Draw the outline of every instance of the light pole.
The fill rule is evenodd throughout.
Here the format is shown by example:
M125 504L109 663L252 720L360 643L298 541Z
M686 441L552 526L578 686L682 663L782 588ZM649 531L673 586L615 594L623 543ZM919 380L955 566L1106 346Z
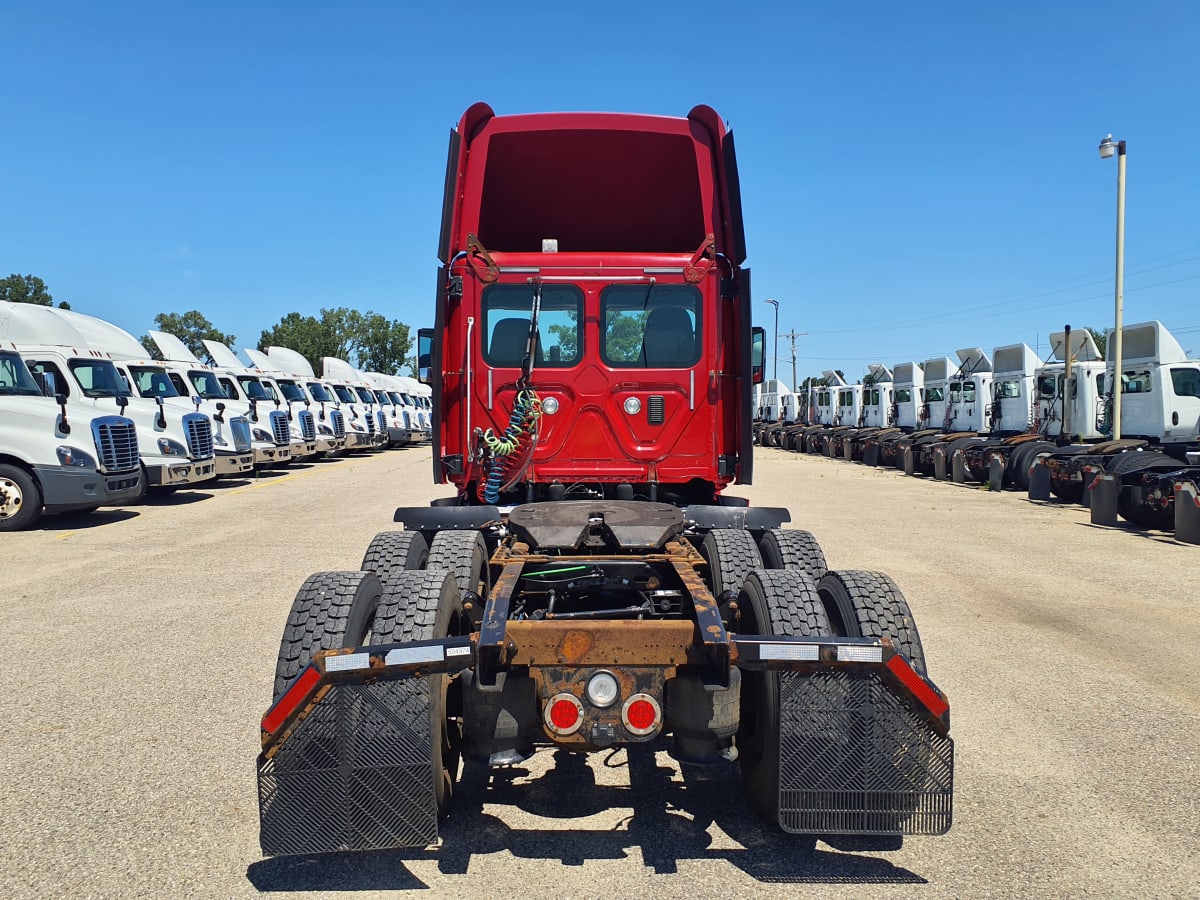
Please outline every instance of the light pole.
M778 349L778 340L779 336L778 329L779 303L776 299L768 299L765 302L774 306L775 312L775 326L774 330L775 334L774 347L773 379L777 381Z
M1099 154L1102 159L1109 159L1116 153L1118 161L1117 176L1116 268L1115 275L1115 327L1114 374L1111 388L1113 392L1113 440L1121 439L1122 378L1123 364L1123 295L1126 144L1124 140L1114 141L1110 133L1099 143Z

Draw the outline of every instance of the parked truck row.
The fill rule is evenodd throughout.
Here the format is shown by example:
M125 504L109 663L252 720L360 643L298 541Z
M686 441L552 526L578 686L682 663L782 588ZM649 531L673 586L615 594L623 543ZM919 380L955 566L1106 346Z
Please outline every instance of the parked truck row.
M1010 488L1092 506L1096 521L1123 519L1139 525L1175 531L1181 540L1200 543L1200 361L1191 359L1164 324L1153 320L1122 327L1121 420L1113 416L1114 364L1103 357L1090 331L1067 328L1052 335L1050 354L1044 360L1026 343L996 347L990 356L979 348L961 349L953 356L872 368L865 384L847 385L834 373L797 395L793 404L777 400L763 411L795 409L794 417L759 421L756 433L760 444L901 469L907 473L958 482L978 482L996 490Z
M360 372L341 359L327 358L320 378L302 356L286 348L247 350L248 366L226 345L206 341L210 359L202 361L174 334L150 332L162 359L154 359L136 337L101 319L68 310L0 301L0 532L32 527L43 514L82 511L137 502L149 492L191 488L221 477L244 477L262 469L288 466L291 462L429 441L432 424L431 389L406 376Z

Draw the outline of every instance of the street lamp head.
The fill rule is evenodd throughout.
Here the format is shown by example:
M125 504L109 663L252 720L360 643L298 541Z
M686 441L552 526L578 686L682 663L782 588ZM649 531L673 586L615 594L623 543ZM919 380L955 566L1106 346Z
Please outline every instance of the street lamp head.
M1122 157L1126 154L1126 142L1123 140L1114 141L1110 133L1099 143L1099 154L1102 159L1112 158L1114 153Z
M768 298L765 302L772 305L778 310L779 304L777 300Z

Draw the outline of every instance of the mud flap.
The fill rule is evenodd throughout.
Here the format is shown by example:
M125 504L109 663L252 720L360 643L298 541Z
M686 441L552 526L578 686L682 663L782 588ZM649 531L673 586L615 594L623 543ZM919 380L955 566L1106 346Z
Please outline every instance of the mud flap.
M950 829L952 815L953 739L938 733L903 700L892 692L877 675L846 672L780 673L780 770L779 825L786 832L812 834L944 834Z
M432 765L430 696L427 678L407 678L363 684L334 684L282 741L263 753L258 760L261 850L269 856L405 847L425 847L437 841L437 814Z

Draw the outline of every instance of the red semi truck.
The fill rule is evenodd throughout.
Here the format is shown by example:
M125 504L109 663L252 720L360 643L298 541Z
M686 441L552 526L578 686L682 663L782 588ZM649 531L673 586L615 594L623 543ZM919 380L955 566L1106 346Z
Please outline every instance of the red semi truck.
M585 752L659 740L679 761L739 768L748 804L766 821L798 834L865 836L892 847L898 834L944 834L951 822L953 755L947 696L929 679L917 626L899 588L880 572L831 571L810 532L781 527L790 514L727 495L726 487L752 480L752 387L762 379L763 332L751 326L751 301L733 137L711 107L697 106L684 118L615 114L496 115L482 102L469 108L451 134L441 231L434 328L419 333L419 374L434 388L433 476L455 492L429 506L396 510L401 527L374 538L357 572L319 572L304 583L289 614L277 664L273 704L263 718L259 769L261 845L268 855L426 845L435 840L463 765L513 765L546 746Z

